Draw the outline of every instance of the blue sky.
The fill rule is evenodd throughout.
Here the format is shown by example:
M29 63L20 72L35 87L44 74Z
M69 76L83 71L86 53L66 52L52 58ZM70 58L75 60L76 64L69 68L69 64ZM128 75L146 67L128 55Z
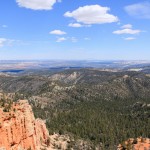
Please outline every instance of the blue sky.
M118 2L118 0L60 0L0 0L0 60L13 59L66 59L81 60L85 59L108 60L149 60L150 58L150 1L136 0L122 0Z

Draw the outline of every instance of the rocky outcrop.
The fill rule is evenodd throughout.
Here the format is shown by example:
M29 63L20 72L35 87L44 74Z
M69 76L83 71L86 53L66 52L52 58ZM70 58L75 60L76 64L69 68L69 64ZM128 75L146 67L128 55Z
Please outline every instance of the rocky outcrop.
M122 144L120 144L118 145L118 149L116 150L150 150L150 139L146 138L143 138L142 137L135 139L131 138L126 141Z
M7 150L30 150L51 149L50 146L50 140L48 131L44 122L45 121L43 121L39 119L35 119L30 105L29 105L27 100L21 100L16 103L13 103L9 112L3 112L5 111L4 108L0 108L0 149Z

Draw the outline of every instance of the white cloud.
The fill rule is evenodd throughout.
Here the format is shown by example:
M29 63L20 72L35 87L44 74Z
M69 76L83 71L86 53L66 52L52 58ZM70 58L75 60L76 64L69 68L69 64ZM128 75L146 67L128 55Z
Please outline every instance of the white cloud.
M58 35L62 35L66 34L66 32L59 30L54 30L49 33L51 34Z
M58 37L56 41L57 42L70 41L74 43L78 41L79 40L75 37Z
M20 7L24 7L29 9L38 10L51 10L53 6L57 1L55 0L16 0L16 1Z
M0 47L3 47L4 45L7 40L7 39L4 38L0 38Z
M12 39L0 38L0 47L7 46L13 46L14 44L21 45L22 45L22 41L14 39Z
M127 25L124 25L120 28L127 29L131 29L132 27L132 25L130 24L125 24Z
M114 31L113 33L116 34L132 34L132 35L141 33L143 31L139 30L136 30L132 29L132 25L131 24L128 24L124 25L121 27L122 29Z
M150 2L141 2L143 3L138 3L126 6L125 9L125 10L129 15L133 17L146 19L150 19Z
M110 12L110 8L106 7L103 7L99 5L89 5L81 7L80 7L77 9L71 12L69 11L64 14L65 17L70 17L74 18L78 23L88 24L86 25L95 24L100 24L116 22L118 21L118 17L108 13L109 10Z
M123 34L132 35L136 35L141 33L142 32L144 31L132 29L132 25L131 24L127 24L125 25L124 25L120 27L122 29L114 31L113 34L118 34L119 35ZM135 40L137 38L133 37L125 37L127 38L122 38L127 41Z
M59 37L61 38L58 38L56 42L62 42L68 40L64 37Z
M84 26L78 23L71 23L67 26L71 27L80 28L78 27L82 27Z
M67 26L76 28L85 27L91 27L91 25L87 24L74 23L71 23Z
M124 39L129 41L137 39L133 37L126 37L128 38L124 38Z
M121 29L123 30L119 30L112 32L115 34L137 34L141 33L141 30L137 30L129 29Z

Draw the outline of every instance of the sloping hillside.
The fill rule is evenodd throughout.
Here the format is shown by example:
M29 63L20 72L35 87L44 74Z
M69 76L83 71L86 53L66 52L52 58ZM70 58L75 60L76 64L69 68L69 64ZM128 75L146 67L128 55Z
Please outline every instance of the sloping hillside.
M150 121L150 77L145 74L140 72L126 71L119 72L111 71L103 71L95 69L71 69L47 75L49 74L26 76L9 76L1 75L0 80L0 87L1 91L8 93L16 100L19 98L27 98L32 106L35 116L46 120L47 127L50 133L57 132L61 134L67 134L71 135L77 139L83 139L90 142L95 146L107 150L112 150L116 149L118 144L131 137L135 138L141 136L146 137L150 137L150 127L149 129Z

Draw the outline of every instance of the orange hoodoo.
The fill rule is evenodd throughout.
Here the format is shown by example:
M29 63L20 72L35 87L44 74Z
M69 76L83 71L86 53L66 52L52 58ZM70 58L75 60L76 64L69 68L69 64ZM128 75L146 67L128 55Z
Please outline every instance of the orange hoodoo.
M44 121L43 121L39 119L35 119L30 105L29 104L27 100L21 100L16 103L13 103L11 108L9 112L4 112L2 107L1 109L0 107L0 150L30 150L28 149L36 150L40 150L41 148L50 149L48 148L49 142L49 134L45 124Z

